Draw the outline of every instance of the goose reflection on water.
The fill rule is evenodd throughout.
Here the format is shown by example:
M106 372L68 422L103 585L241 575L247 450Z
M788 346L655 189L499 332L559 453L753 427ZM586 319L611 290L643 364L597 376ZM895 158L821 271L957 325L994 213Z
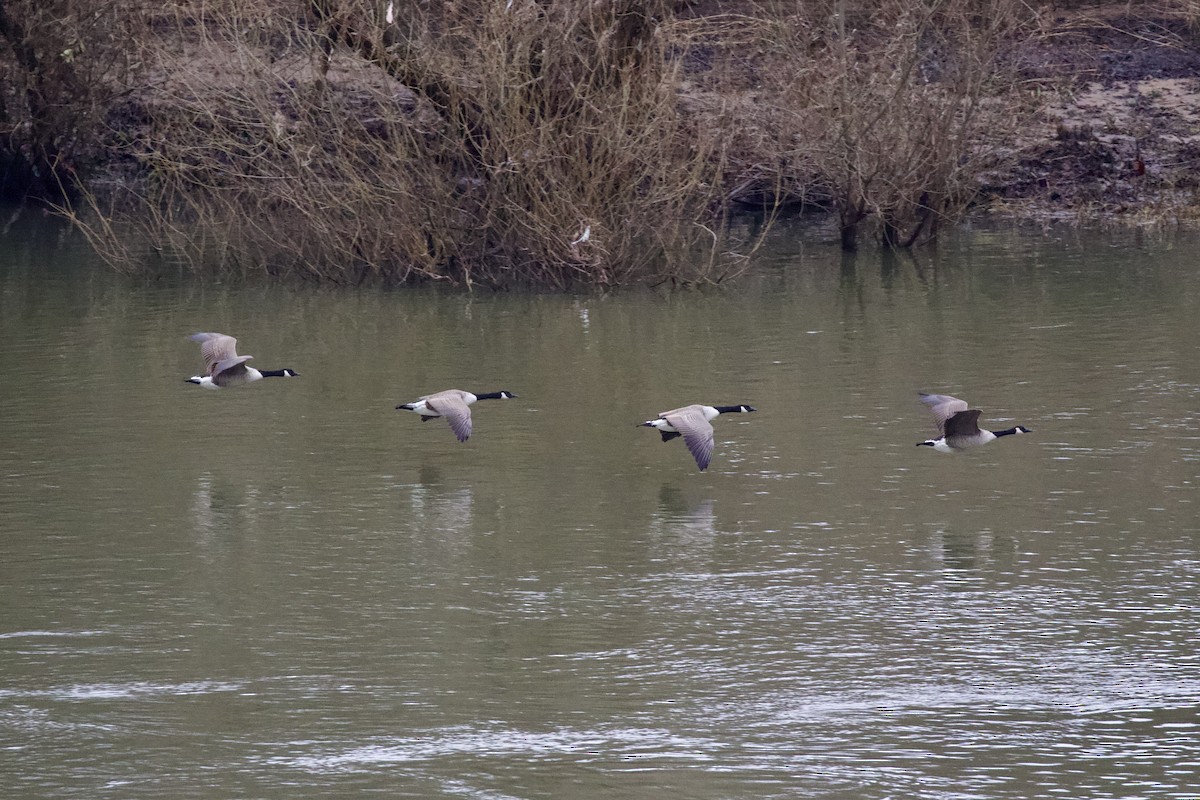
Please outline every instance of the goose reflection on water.
M676 551L672 559L693 560L698 557L707 557L715 543L717 532L717 519L714 508L715 502L712 498L690 499L679 488L665 483L660 489L658 508L650 519L649 528L660 547Z

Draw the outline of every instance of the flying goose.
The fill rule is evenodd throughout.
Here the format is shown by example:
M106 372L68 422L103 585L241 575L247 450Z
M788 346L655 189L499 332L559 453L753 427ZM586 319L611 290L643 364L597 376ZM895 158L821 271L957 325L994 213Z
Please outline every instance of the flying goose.
M980 409L968 409L968 405L965 401L946 395L931 394L920 392L921 401L929 406L936 420L940 437L917 443L917 446L929 446L940 452L953 452L988 443L998 437L1032 432L1027 428L1020 425L1005 430L993 431L982 429L978 426L978 420L981 413Z
M194 376L185 381L207 388L228 388L270 377L297 377L298 373L291 369L269 370L260 371L245 364L252 356L239 356L236 352L236 341L234 337L218 333L207 332L194 334L188 337L190 340L201 343L201 354L205 361L206 375Z
M694 404L673 410L660 413L657 419L649 420L638 425L655 428L660 432L663 443L682 436L701 472L706 470L710 463L714 442L714 433L710 421L724 413L749 413L757 410L749 405L710 406L699 404Z
M436 417L445 417L459 442L465 442L472 433L472 420L469 406L478 400L493 399L514 399L516 395L505 390L488 393L473 393L455 389L451 389L421 397L416 401L396 406L396 410L405 410L420 414L423 422Z

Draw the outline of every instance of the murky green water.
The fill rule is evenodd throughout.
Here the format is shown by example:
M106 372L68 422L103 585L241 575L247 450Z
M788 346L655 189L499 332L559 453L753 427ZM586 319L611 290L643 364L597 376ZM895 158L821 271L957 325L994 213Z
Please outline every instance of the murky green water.
M262 288L113 277L68 241L24 230L0 242L0 793L5 798L620 798L1182 798L1200 794L1200 591L1200 340L1197 238L967 232L916 262L864 253L855 263L783 233L762 272L722 291L580 297ZM912 446L932 432L918 389L963 395L995 429L1023 423L1035 431L956 457ZM293 367L303 376L214 393L182 382L202 366L188 332L231 332L259 368ZM688 402L754 404L759 413L717 419L714 465L701 475L683 447L635 423ZM446 425L392 410L396 404L445 388L516 391L520 399L476 404L474 437L459 446Z

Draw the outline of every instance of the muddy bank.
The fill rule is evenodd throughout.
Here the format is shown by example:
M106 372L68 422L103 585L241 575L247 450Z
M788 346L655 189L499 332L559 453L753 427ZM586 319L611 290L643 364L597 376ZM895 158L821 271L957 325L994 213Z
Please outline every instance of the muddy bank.
M1014 144L1016 160L1010 169L988 175L981 190L981 206L1010 216L1040 219L1163 221L1193 221L1200 217L1197 194L1200 162L1200 34L1182 18L1131 13L1131 4L1113 4L1055 16L1044 35L1020 53L1022 74L1046 87L1048 98L1039 116L1039 124Z

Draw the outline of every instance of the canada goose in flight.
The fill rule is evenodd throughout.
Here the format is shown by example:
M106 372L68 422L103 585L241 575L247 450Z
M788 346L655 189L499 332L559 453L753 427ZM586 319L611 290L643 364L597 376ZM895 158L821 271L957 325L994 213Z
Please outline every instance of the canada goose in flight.
M968 405L965 401L946 395L929 394L921 392L921 401L929 406L936 419L940 437L917 443L917 446L929 446L940 452L953 452L988 443L998 437L1031 432L1028 428L1020 425L1005 430L993 431L982 429L978 426L978 420L981 413L980 409L968 409Z
M416 401L396 406L396 410L405 410L420 414L423 422L436 417L445 417L459 442L465 442L472 433L472 420L469 406L478 400L493 399L514 399L516 395L505 390L488 393L473 393L455 389L451 389L421 397Z
M682 435L701 472L706 470L710 463L714 442L714 433L710 421L724 413L747 413L757 411L749 405L710 406L698 404L694 404L659 414L659 418L638 424L659 430L664 443Z
M239 356L236 352L236 341L234 337L218 333L195 333L187 338L201 344L201 353L206 365L206 375L189 377L186 382L197 384L206 388L228 388L270 377L297 377L298 373L291 369L269 370L260 371L245 364L252 356Z

